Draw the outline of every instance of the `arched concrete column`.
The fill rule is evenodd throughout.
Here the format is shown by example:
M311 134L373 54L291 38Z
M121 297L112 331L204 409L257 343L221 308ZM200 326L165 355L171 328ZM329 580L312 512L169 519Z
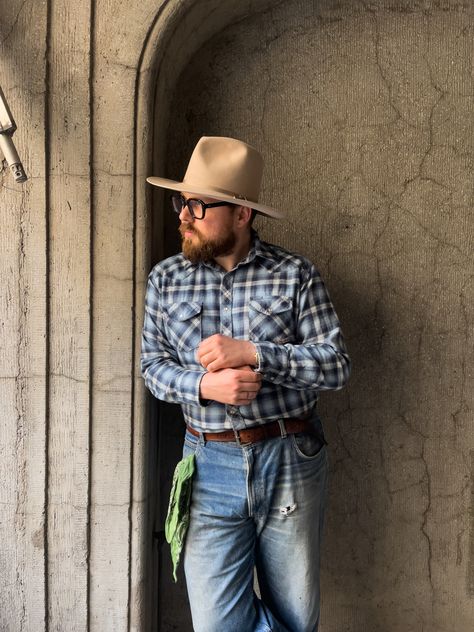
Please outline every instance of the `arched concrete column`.
M146 34L138 65L135 90L134 165L134 193L135 255L134 259L135 317L134 338L135 356L134 441L132 448L133 469L132 498L131 584L130 607L130 630L141 630L147 623L143 605L147 603L146 592L147 560L150 556L151 538L151 526L147 512L154 490L148 489L148 441L149 433L146 402L147 398L139 368L140 338L143 315L143 303L146 280L150 267L152 231L151 214L155 213L155 235L160 233L161 214L159 192L150 188L145 178L153 172L162 173L165 159L170 100L180 74L197 50L217 33L229 25L243 18L264 11L275 3L270 0L229 0L224 3L219 0L170 0L161 4ZM158 252L162 244L157 244Z

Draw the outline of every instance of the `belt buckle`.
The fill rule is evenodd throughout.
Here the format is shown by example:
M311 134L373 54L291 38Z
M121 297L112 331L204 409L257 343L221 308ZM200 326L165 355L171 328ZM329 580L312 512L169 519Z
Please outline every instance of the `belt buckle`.
M240 430L235 430L234 428L234 434L236 441L236 442L239 447L246 447L252 444L252 441L249 441L245 442L241 440L240 435Z

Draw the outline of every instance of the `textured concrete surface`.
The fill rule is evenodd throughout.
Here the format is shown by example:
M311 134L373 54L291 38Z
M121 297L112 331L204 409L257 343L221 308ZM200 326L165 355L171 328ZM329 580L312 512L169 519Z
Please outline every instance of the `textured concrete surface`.
M323 395L321 406L330 443L332 468L332 496L325 537L322 631L327 632L471 632L474 624L474 452L472 363L473 359L473 161L474 87L473 64L474 4L456 1L306 2L291 0L230 26L201 49L181 76L171 112L168 177L179 177L195 141L204 134L237 136L257 146L267 156L263 200L288 209L287 221L258 220L261 236L304 254L316 262L326 280L344 326L354 363L350 388L340 393ZM176 219L168 215L167 234L174 235Z

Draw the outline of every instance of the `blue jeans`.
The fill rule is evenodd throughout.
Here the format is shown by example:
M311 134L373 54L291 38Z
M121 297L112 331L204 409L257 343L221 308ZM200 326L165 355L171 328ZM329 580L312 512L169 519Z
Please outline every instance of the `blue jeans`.
M327 493L327 451L321 440L312 434L288 435L241 447L236 443L207 442L186 432L183 455L196 454L196 470L193 486L190 523L184 551L184 567L195 632L317 632L319 619L319 592L320 543ZM254 568L257 574L260 596L259 600L254 591Z

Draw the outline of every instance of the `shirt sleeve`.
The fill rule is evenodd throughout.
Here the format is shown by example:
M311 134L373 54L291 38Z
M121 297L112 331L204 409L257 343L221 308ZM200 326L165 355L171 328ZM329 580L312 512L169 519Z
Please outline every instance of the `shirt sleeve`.
M262 373L264 379L276 384L295 389L337 390L343 387L347 381L350 373L350 362L339 321L323 281L315 267L304 271L300 289L296 328L297 344L278 344L266 341L254 342L259 359L258 372Z
M149 274L145 300L145 311L141 345L141 372L147 387L156 398L169 402L182 404L203 405L199 398L200 383L205 371L185 369L179 364L176 352L169 344L164 331L162 310L160 304L159 291Z

